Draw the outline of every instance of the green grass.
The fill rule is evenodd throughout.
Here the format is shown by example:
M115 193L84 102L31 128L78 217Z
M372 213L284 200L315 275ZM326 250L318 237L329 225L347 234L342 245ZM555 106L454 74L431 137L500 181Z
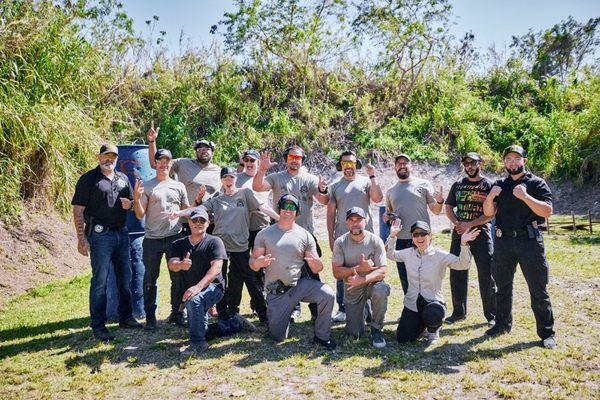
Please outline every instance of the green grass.
M185 358L179 355L179 347L186 343L186 331L162 323L155 333L121 330L112 326L118 340L109 345L95 343L88 327L88 275L39 287L8 302L0 314L0 398L175 398L190 397L213 398L409 398L596 398L600 395L598 364L600 302L596 296L600 269L600 248L596 239L572 241L568 236L550 236L546 240L551 272L550 293L554 308L559 346L553 351L540 348L525 282L520 273L516 276L514 305L514 327L512 333L492 340L484 338L485 327L473 268L470 276L469 319L451 326L443 326L440 342L428 348L422 344L398 345L394 340L396 321L401 311L402 295L395 267L391 267L386 281L393 286L384 331L389 345L383 350L374 350L367 339L356 341L345 336L342 325L334 325L333 336L340 346L332 353L321 351L310 344L312 333L308 310L304 305L301 323L292 326L290 339L278 345L264 336L264 331L216 340L203 358ZM168 276L163 268L160 280L160 317L165 318L168 311ZM449 243L447 235L436 235L435 243L447 249ZM333 280L329 272L321 274L332 285ZM445 282L445 296L449 299L449 284ZM249 312L246 296L243 301L244 311Z

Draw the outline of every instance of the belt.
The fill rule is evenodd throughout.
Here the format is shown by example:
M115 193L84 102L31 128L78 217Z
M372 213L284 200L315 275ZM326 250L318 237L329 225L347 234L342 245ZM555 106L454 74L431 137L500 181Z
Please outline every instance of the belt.
M100 224L94 224L93 229L96 233L100 233L104 232L109 231L117 232L122 230L125 227L113 227Z
M525 228L525 230L507 230L499 228L496 228L496 237L501 238L501 237L514 238L519 237L528 236L528 232Z

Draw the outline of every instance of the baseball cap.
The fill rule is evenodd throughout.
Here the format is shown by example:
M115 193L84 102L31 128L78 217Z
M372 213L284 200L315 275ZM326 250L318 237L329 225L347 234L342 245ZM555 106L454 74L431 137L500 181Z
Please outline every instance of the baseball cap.
M404 153L402 153L395 157L395 158L394 162L396 163L400 158L404 158L407 159L408 162L411 162L411 158L406 154Z
M278 203L280 209L285 202L290 202L294 203L297 207L299 210L300 205L299 200L295 195L291 194L284 194L280 199Z
M118 157L118 147L111 143L104 143L100 148L99 154L101 155L111 153L116 154Z
M203 145L209 147L213 152L216 146L214 142L206 140L200 140L195 142L194 149L197 150L198 148L199 147Z
M207 212L204 207L201 207L191 212L190 217L189 217L191 220L199 218L203 218L206 221L210 220Z
M348 219L353 215L357 215L364 219L366 219L366 217L365 213L363 209L359 207L353 207L349 209L348 209L346 213L346 219Z
M242 158L249 157L254 159L258 159L260 158L260 154L257 150L251 149L244 151Z
M413 233L416 229L420 229L428 233L432 232L431 231L429 224L423 221L417 221L412 225L410 229L410 233Z
M522 157L527 157L526 152L521 146L517 145L512 145L507 147L506 147L503 152L503 158L506 157L507 154L513 152L518 154Z
M154 158L156 160L158 160L164 157L166 157L170 160L174 159L173 158L171 152L167 149L160 149L156 151Z
M237 176L236 170L234 168L230 167L223 167L220 172L220 177L222 178L226 176L230 176L235 177Z
M470 152L468 153L462 157L461 162L463 162L468 158L469 158L475 161L480 162L483 160L477 152Z

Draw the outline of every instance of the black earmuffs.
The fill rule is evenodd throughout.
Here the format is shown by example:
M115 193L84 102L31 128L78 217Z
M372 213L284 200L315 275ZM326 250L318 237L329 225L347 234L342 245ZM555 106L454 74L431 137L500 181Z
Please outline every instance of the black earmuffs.
M296 195L287 193L289 194L284 194L278 201L277 205L278 211L277 209L278 213L284 205L285 201L293 201L296 205L297 207L296 216L300 215L301 211L301 204L299 199Z
M350 150L346 150L340 155L337 163L336 164L336 170L338 171L342 171L341 163L343 155L344 156L348 156L353 155L356 159L356 165L357 169L361 169L362 167L362 162L358 158L355 152Z
M283 155L284 159L287 160L289 153L293 150L300 150L302 153L302 162L304 163L306 156L304 150L299 146L290 146L284 150Z

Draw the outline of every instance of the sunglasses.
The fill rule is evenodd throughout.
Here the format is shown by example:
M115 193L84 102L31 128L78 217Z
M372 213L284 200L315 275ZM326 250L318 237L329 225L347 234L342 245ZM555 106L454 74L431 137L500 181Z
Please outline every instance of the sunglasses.
M282 210L291 211L297 211L298 209L297 205L293 203L284 203L282 207Z
M189 223L194 224L202 224L207 223L205 222L207 221L202 218L196 218L189 221L191 222Z
M416 233L412 233L412 237L414 238L419 237L424 237L428 235L430 233L426 232L414 232Z
M461 164L466 167L471 166L475 166L479 163L476 161L472 161L468 162L464 162Z
M357 164L356 163L355 161L341 161L341 163L340 163L342 167L353 167Z
M301 161L303 157L302 155L295 155L289 154L291 155L288 155L287 159L291 161L295 160L297 161Z
M257 161L256 159L250 158L245 158L244 157L243 162L248 162L253 163Z

